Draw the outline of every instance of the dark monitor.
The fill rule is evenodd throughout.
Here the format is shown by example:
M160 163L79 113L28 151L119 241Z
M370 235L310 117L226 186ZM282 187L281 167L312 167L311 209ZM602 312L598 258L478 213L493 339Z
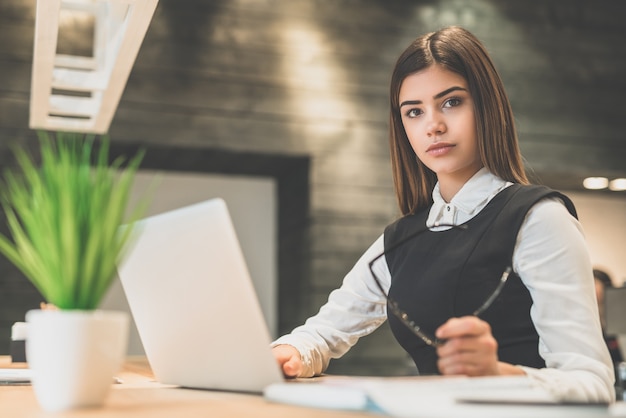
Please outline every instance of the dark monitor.
M626 287L621 287L617 288L606 288L604 297L605 307L606 333L610 335L626 335Z

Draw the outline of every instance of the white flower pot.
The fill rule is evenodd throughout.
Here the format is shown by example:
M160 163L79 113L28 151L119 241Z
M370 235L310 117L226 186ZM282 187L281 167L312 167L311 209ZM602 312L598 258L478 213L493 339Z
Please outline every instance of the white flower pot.
M121 367L127 347L129 320L127 313L114 311L31 310L25 315L28 326L28 337L26 343L26 357L33 374L33 387L40 406L47 411L58 411L88 407L97 407L103 404L111 386L115 375Z

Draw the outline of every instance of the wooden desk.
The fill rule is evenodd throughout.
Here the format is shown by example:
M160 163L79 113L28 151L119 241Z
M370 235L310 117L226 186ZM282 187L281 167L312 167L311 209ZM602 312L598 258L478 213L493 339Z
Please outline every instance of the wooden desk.
M342 412L334 410L315 409L269 402L261 396L217 391L184 389L155 382L147 361L143 358L129 358L118 375L122 383L114 384L103 407L94 409L82 409L60 413L45 413L39 406L31 386L0 386L0 418L15 418L174 418L178 417L227 418L249 417L260 418L373 418L382 416L372 413ZM587 410L579 406L542 406L533 407L522 415L526 417L553 417L565 418L580 417L626 417L626 404L621 402L608 409L603 408ZM511 411L519 411L519 406L513 405L477 407L464 406L461 414L455 413L447 416L461 416L478 418L511 416ZM25 364L11 364L8 357L0 355L0 368L15 367L25 367Z
M0 386L0 418L42 418L46 417L63 418L152 418L197 417L236 418L241 417L270 418L310 418L339 417L351 418L372 418L374 414L331 411L271 403L265 400L263 396L214 391L183 389L154 382L150 368L144 358L129 358L118 376L123 383L114 384L103 407L95 409L84 409L61 413L44 413L38 404L31 386ZM8 357L0 355L0 368L15 367L25 367L25 364L11 364Z

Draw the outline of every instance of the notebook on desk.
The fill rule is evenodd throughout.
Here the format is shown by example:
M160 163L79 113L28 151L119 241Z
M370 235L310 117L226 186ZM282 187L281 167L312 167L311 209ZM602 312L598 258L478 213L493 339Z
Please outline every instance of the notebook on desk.
M143 219L136 224L136 235L125 258L118 267L118 273L149 362L158 381L185 387L250 392L261 392L269 384L283 381L282 374L269 348L270 336L225 202L221 199L213 199Z

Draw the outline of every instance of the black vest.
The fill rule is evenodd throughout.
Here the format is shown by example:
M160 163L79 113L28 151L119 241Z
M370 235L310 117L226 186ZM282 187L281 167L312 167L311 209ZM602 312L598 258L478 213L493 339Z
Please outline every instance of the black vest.
M538 201L547 197L560 197L572 215L576 216L574 205L567 196L543 186L525 186L514 184L497 194L480 213L466 223L467 229L455 228L438 232L426 231L385 255L391 275L390 295L418 326L431 335L449 318L469 315L482 304L495 288L505 268L511 265L517 235L528 211ZM498 356L500 361L539 368L546 366L538 352L538 335L530 317L531 297L518 275L512 272L499 298L480 316L492 326L492 333L498 344ZM436 349L425 344L389 312L388 317L393 334L401 345L412 357L420 374L438 374ZM416 214L403 217L387 227L384 234L385 250L413 232L425 228L430 207Z

